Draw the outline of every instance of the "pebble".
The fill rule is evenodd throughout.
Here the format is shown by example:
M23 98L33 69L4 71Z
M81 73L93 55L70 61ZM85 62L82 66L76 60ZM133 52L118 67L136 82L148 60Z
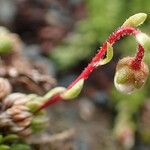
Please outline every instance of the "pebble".
M94 115L96 110L94 109L96 109L94 104L93 104L92 100L91 100L87 98L83 98L79 100L79 112L81 119L83 119L85 121L90 121L92 119Z

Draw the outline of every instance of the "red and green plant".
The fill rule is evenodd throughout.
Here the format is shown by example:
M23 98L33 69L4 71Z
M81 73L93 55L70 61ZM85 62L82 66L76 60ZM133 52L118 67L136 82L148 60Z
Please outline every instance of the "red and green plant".
M113 34L109 36L107 40L101 45L103 46L99 48L98 52L92 60L88 65L82 72L67 88L61 87L57 87L52 90L44 97L49 99L38 108L37 112L61 100L69 100L77 97L80 93L83 87L84 82L88 79L90 75L94 70L100 66L108 63L112 60L113 56L113 46L118 40L124 36L129 35L133 35L136 40L137 44L137 48L135 56L128 56L120 60L119 61L116 68L116 74L115 72L114 82L116 89L123 93L130 95L133 99L133 104L131 105L131 109L127 106L131 104L124 101L120 101L117 106L118 115L116 119L116 124L114 128L114 134L118 141L122 142L122 145L129 149L134 145L135 131L137 127L135 127L135 123L132 118L134 113L138 109L141 104L141 100L139 100L135 103L136 99L134 92L142 88L148 78L149 72L148 66L143 61L145 50L148 51L150 48L150 40L149 36L144 33L137 28L140 25L144 22L147 16L145 13L139 13L132 16L125 21L122 26L117 29ZM135 107L133 110L132 106L135 104Z
M43 96L39 96L34 94L27 95L21 94L18 102L18 94L12 94L7 97L3 99L2 104L5 106L1 113L0 117L2 122L4 122L4 128L8 120L10 123L10 131L8 134L10 140L10 134L13 133L13 136L20 136L21 133L27 131L34 131L39 130L44 127L42 127L44 113L43 110L49 106L61 100L68 100L76 98L80 93L83 87L85 80L87 80L92 72L97 68L102 65L104 65L108 63L112 60L113 56L113 46L118 40L124 36L129 35L134 36L137 42L137 50L135 56L129 57L129 56L124 58L119 61L116 70L115 78L114 79L114 83L117 89L122 92L126 94L130 94L136 91L142 87L145 83L148 77L149 71L148 66L143 62L144 52L150 50L150 40L149 36L144 33L136 28L144 22L147 16L145 13L139 13L132 16L124 22L122 26L117 29L113 34L109 36L107 40L101 45L103 46L99 48L98 52L92 60L88 65L82 72L67 88L61 87L57 87L53 89L48 92ZM132 137L133 132L132 131L132 123L126 125L127 129L123 130L122 125L130 121L130 117L127 113L123 113L128 111L128 109L122 105L122 113L118 114L118 118L124 119L118 124L116 133L122 140L128 136ZM5 49L7 54L11 48L12 44L11 45L11 40L6 38L5 36L1 35L5 39L1 44L0 50L1 54L4 54ZM22 118L22 114L25 114L25 118L28 122L24 124L23 128L18 133L18 128L15 127L20 127L20 122L15 123L18 118L18 113ZM130 141L125 143L126 147L131 147L134 142ZM2 149L10 149L10 145L6 145L2 143ZM7 135L2 134L2 139L8 139ZM2 83L8 86L8 82L2 79ZM9 95L10 93L10 88L7 88ZM120 134L120 132L125 132L125 134ZM17 116L15 113L17 109Z
M139 13L132 16L124 22L124 24L119 28L111 35L109 37L102 45L95 56L85 69L82 72L67 88L58 87L54 89L48 94L51 98L42 105L39 109L40 110L45 108L62 99L66 100L71 99L72 99L78 96L83 86L85 80L89 78L90 74L99 66L106 64L112 59L113 55L113 44L114 44L122 37L126 35L133 35L138 43L136 55L133 57L127 57L120 60L117 66L116 72L114 80L116 88L121 91L126 93L130 93L136 90L141 88L145 82L148 76L149 71L147 66L143 61L144 54L144 50L149 50L150 48L150 39L146 34L142 32L138 29L136 27L142 24L145 20L147 16L145 13Z

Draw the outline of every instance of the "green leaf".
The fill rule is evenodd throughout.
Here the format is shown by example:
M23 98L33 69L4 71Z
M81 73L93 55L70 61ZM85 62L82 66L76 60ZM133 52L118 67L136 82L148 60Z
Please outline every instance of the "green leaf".
M125 26L136 27L140 25L143 24L147 17L147 14L143 13L138 13L130 17L126 20L122 26L127 27Z
M46 93L43 98L45 100L49 99L56 94L63 92L67 89L63 87L57 87L53 89Z
M83 79L82 79L78 81L73 87L68 90L63 94L62 93L62 98L66 100L72 99L77 97L80 93L83 87L84 81Z
M30 110L32 113L36 111L42 104L42 99L40 102L39 99L34 99L34 100L27 102L26 105Z
M41 116L36 116L38 117L34 117L31 124L31 127L34 132L38 132L41 131L46 128L47 124L47 119L46 118Z
M111 44L107 42L107 49L106 58L105 58L101 60L100 61L96 66L104 65L108 63L112 60L113 56L113 48Z

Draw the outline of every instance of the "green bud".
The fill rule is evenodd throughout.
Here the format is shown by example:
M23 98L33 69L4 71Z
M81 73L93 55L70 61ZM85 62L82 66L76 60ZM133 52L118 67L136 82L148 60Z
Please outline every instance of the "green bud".
M145 50L149 50L150 52L150 37L144 33L138 33L136 36L136 38L139 44L141 44L144 48Z
M30 110L30 111L34 113L42 104L42 100L40 103L40 101L32 100L34 101L30 101L26 103L26 105Z
M131 66L134 59L133 57L125 57L118 62L114 79L114 83L116 88L121 92L125 93L126 94L130 94L136 91L142 87L146 81L148 76L149 72L148 66L143 62L141 62L141 66L140 69L136 70L133 69L132 66Z
M33 118L31 125L31 127L34 132L38 132L41 131L46 128L47 124L47 120L48 121L45 117L39 116L37 116Z
M129 79L129 78L132 74L130 70L131 69L129 69L126 67L123 68L119 70L118 69L117 75L118 73L116 80L117 83L120 84L126 83Z
M64 93L63 95L62 93L62 98L66 100L72 99L77 97L80 93L83 87L84 81L82 78L81 80L80 80L71 88L65 92Z
M57 87L53 89L46 93L43 98L45 100L50 99L52 96L65 91L67 89L63 87Z
M130 17L126 20L122 26L127 27L125 26L136 27L140 25L143 24L147 17L147 14L143 13L140 13L136 14Z

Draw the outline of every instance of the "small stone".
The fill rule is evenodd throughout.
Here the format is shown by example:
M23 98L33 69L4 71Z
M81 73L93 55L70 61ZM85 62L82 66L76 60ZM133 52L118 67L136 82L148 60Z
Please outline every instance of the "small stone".
M91 120L94 115L95 111L95 109L96 109L94 104L88 99L84 98L82 98L79 102L79 112L80 116L83 120L87 121Z

